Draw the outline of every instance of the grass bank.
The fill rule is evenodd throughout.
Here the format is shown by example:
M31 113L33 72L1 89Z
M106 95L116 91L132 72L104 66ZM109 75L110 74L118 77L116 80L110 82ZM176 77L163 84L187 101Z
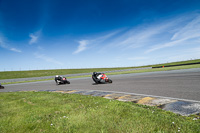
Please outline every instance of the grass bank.
M160 64L152 65L152 67L156 67L169 66L178 65L187 64L200 63L200 59L195 59L197 60L191 60L176 62L175 62Z
M38 77L50 76L61 75L71 74L84 73L90 73L95 71L99 72L100 71L106 71L119 70L135 68L150 67L164 66L171 65L176 65L190 63L195 63L200 62L200 59L196 59L198 60L193 60L177 62L162 64L153 65L137 67L128 67L110 68L102 68L84 69L66 69L48 70L43 70L25 71L10 71L0 72L0 80L3 79L10 79L21 78Z
M196 64L198 65L194 65L180 66L171 67L157 68L151 69L137 70L129 71L119 72L109 73L109 75L125 74L134 73L139 73L150 72L163 71L178 70L185 69L200 68L200 64Z
M134 73L141 73L148 72L163 71L175 70L184 69L199 68L200 68L200 64L198 64L196 65L179 66L173 67L157 68L152 69L136 70L128 71L116 72L106 73L108 76L111 75L125 74ZM55 80L52 78L48 79L34 80L27 81L11 82L2 83L2 85L11 84L20 83L33 82L42 81ZM77 76L71 77L66 77L69 79L76 78L91 77L91 75L85 75L81 76Z
M0 93L0 131L5 133L16 132L63 132L108 132L112 133L133 132L200 132L200 121L193 118L198 116L185 117L170 112L164 111L155 107L144 106L129 102L122 102L114 100L110 100L99 97L86 96L75 94L67 94L47 92L15 92L9 93Z
M84 73L88 73L96 71L107 71L118 70L129 69L132 67L127 67L125 68L104 68L88 69L65 69L49 70L41 70L25 71L10 71L0 72L0 79L8 79L23 78L36 77L53 76L58 75L75 74Z

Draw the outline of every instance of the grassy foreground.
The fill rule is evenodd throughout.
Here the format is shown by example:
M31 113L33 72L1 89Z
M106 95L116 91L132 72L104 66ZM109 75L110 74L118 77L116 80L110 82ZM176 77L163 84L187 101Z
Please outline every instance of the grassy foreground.
M187 133L192 132L200 132L200 120L194 120L194 116L188 117L177 115L173 113L164 111L155 107L144 106L129 102L121 102L116 100L112 100L106 99L99 97L85 96L76 94L67 94L47 92L11 92L6 93L0 93L0 130L2 133L19 132L60 132L58 133L67 132L86 132L90 133L107 132L111 133L134 132L183 132Z

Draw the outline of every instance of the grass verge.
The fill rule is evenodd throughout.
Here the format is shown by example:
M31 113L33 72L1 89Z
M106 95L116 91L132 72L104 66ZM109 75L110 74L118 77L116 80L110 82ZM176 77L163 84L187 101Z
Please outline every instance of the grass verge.
M196 65L179 66L173 67L157 68L152 69L136 70L129 71L115 72L107 73L105 74L112 75L124 74L135 73L141 73L148 72L163 71L175 70L184 69L199 68L200 68L200 64L198 64ZM55 80L51 78L52 79L48 79L34 80L26 81L12 82L2 83L2 85L11 84L20 83L33 82L42 81ZM81 76L77 76L71 77L66 77L69 79L76 78L91 77L91 75L85 75Z
M162 66L160 67L164 66L168 66L173 65L171 66L176 65L189 64L196 63L200 63L200 59L195 59L197 60L191 60L176 62L166 63L162 64L152 65L152 67L159 67Z
M185 117L170 112L164 111L155 107L144 106L129 102L121 102L116 100L112 100L106 99L99 97L87 96L75 94L67 94L47 92L8 92L6 93L0 93L0 131L4 133L16 132L60 132L58 133L67 132L109 132L113 133L132 132L196 132L200 132L200 120L193 120L193 118L198 116Z
M139 73L150 72L163 71L178 70L185 69L200 68L200 64L196 64L198 65L194 65L180 66L171 67L157 68L151 69L137 70L129 71L119 72L109 73L109 75L125 74L134 73Z
M95 71L99 72L100 71L106 71L119 70L135 68L150 67L164 66L171 65L177 65L191 63L195 63L200 62L200 59L195 59L197 60L192 60L177 62L168 63L164 64L152 65L137 67L128 67L110 68L99 68L81 69L66 69L48 70L41 70L23 71L10 71L0 72L0 80L3 79L8 79L23 78L36 77L40 77L56 75L76 74L81 73L90 73Z
M42 70L26 71L10 71L0 72L0 79L10 79L21 78L38 77L50 76L54 75L58 75L75 74L84 73L88 73L96 71L107 71L118 70L129 69L132 67L124 68L104 68L88 69L65 69L49 70Z

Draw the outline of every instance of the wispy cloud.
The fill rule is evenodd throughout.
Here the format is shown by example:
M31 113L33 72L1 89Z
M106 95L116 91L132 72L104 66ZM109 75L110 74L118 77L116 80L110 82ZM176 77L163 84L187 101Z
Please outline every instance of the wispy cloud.
M79 45L76 51L74 52L73 53L73 54L77 54L88 49L90 48L88 47L94 47L100 44L100 45L105 42L112 38L112 37L121 31L122 30L118 30L113 32L107 33L105 33L95 37L88 37L93 39L87 39L86 41L86 39L79 41L78 40Z
M165 23L147 24L149 25L144 24L137 27L134 27L127 30L125 30L119 34L119 35L115 37L117 38L113 38L113 39L110 43L109 42L107 47L113 48L114 47L118 47L122 50L133 49L139 48L153 44L157 41L159 42L162 38L158 37L159 36L160 36L170 28L168 27L172 27L173 23L169 22L170 23Z
M39 37L35 35L31 33L30 35L29 33L29 36L31 39L29 42L30 45L37 42L38 38Z
M117 45L126 48L124 49L129 48L136 48L141 47L148 44L148 43L153 41L152 37L160 33L160 31L166 28L168 26L156 26L154 27L140 27L131 29L124 34L118 39L117 40Z
M161 49L174 46L180 44L181 44L186 40L184 39L181 40L171 41L167 43L161 44L162 45L158 44L160 45L155 45L151 48L144 52L147 53L148 53Z
M29 36L31 38L29 42L30 45L36 43L37 43L39 37L41 32L41 30L38 31L34 33L30 33Z
M192 20L188 21L185 25L182 25L182 23L187 20L182 19L182 22L178 23L179 24L183 26L181 27L183 28L180 28L174 31L177 31L173 33L172 32L172 37L168 39L164 40L167 42L163 43L158 43L157 45L153 45L150 49L146 50L145 53L149 53L154 51L169 47L171 47L179 45L183 45L187 43L188 43L189 40L193 39L194 42L194 39L199 39L200 35L200 15L197 16L195 16ZM174 24L173 27L176 23L177 26L177 22L175 21L174 20ZM190 42L191 44L191 41Z
M18 53L23 52L21 50L14 48L10 48L11 51L18 52Z
M5 43L4 39L5 40L1 35L0 37L0 47L1 47L8 50L15 52L19 52L18 53L22 52L22 51L16 48L10 46L6 43Z
M89 41L87 40L81 40L80 42L79 40L79 45L77 49L74 53L75 54L77 54L87 49L87 46Z
M64 64L60 62L53 58L49 57L44 54L36 53L34 53L35 58L41 59L47 62L56 64L61 65L62 65Z
M193 38L200 37L200 15L198 15L198 16L193 19L193 20L187 23L184 27L174 34L172 38L170 39L172 40L189 39Z
M178 46L178 47L182 46L193 45L197 45L200 40L200 16L198 13L194 14L190 13L191 14L184 14L168 19L158 21L154 23L148 24L144 24L137 27L132 27L134 28L120 30L115 32L105 33L101 35L94 37L87 37L92 39L83 40L79 41L79 45L77 49L73 54L77 54L88 49L96 49L97 52L105 52L105 53L109 51L109 54L115 55L119 53L121 54L125 54L124 57L128 60L136 60L134 61L143 60L147 60L157 54L151 52L162 50L160 49L164 50L167 48ZM145 57L144 53L149 55L149 57ZM116 59L119 60L121 59Z
M173 27L176 26L173 22L169 21L168 22L164 22L148 24L144 24L137 27L135 27L128 29L124 29L119 32L117 33L119 34L115 34L109 38L106 38L102 44L103 44L102 50L100 51L109 50L115 48L119 50L120 51L126 51L126 50L143 48L144 49L143 51L149 46L162 42L163 42L164 38L166 35L162 35L166 33L168 35L169 33L166 32L170 32L167 30L171 30L175 28Z

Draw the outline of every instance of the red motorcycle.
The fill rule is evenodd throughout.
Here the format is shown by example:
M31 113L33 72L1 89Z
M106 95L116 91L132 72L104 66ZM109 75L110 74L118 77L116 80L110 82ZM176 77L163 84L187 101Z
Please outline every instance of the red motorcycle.
M112 80L107 77L108 76L103 73L101 73L93 72L92 78L94 82L98 84L101 83L112 83Z

